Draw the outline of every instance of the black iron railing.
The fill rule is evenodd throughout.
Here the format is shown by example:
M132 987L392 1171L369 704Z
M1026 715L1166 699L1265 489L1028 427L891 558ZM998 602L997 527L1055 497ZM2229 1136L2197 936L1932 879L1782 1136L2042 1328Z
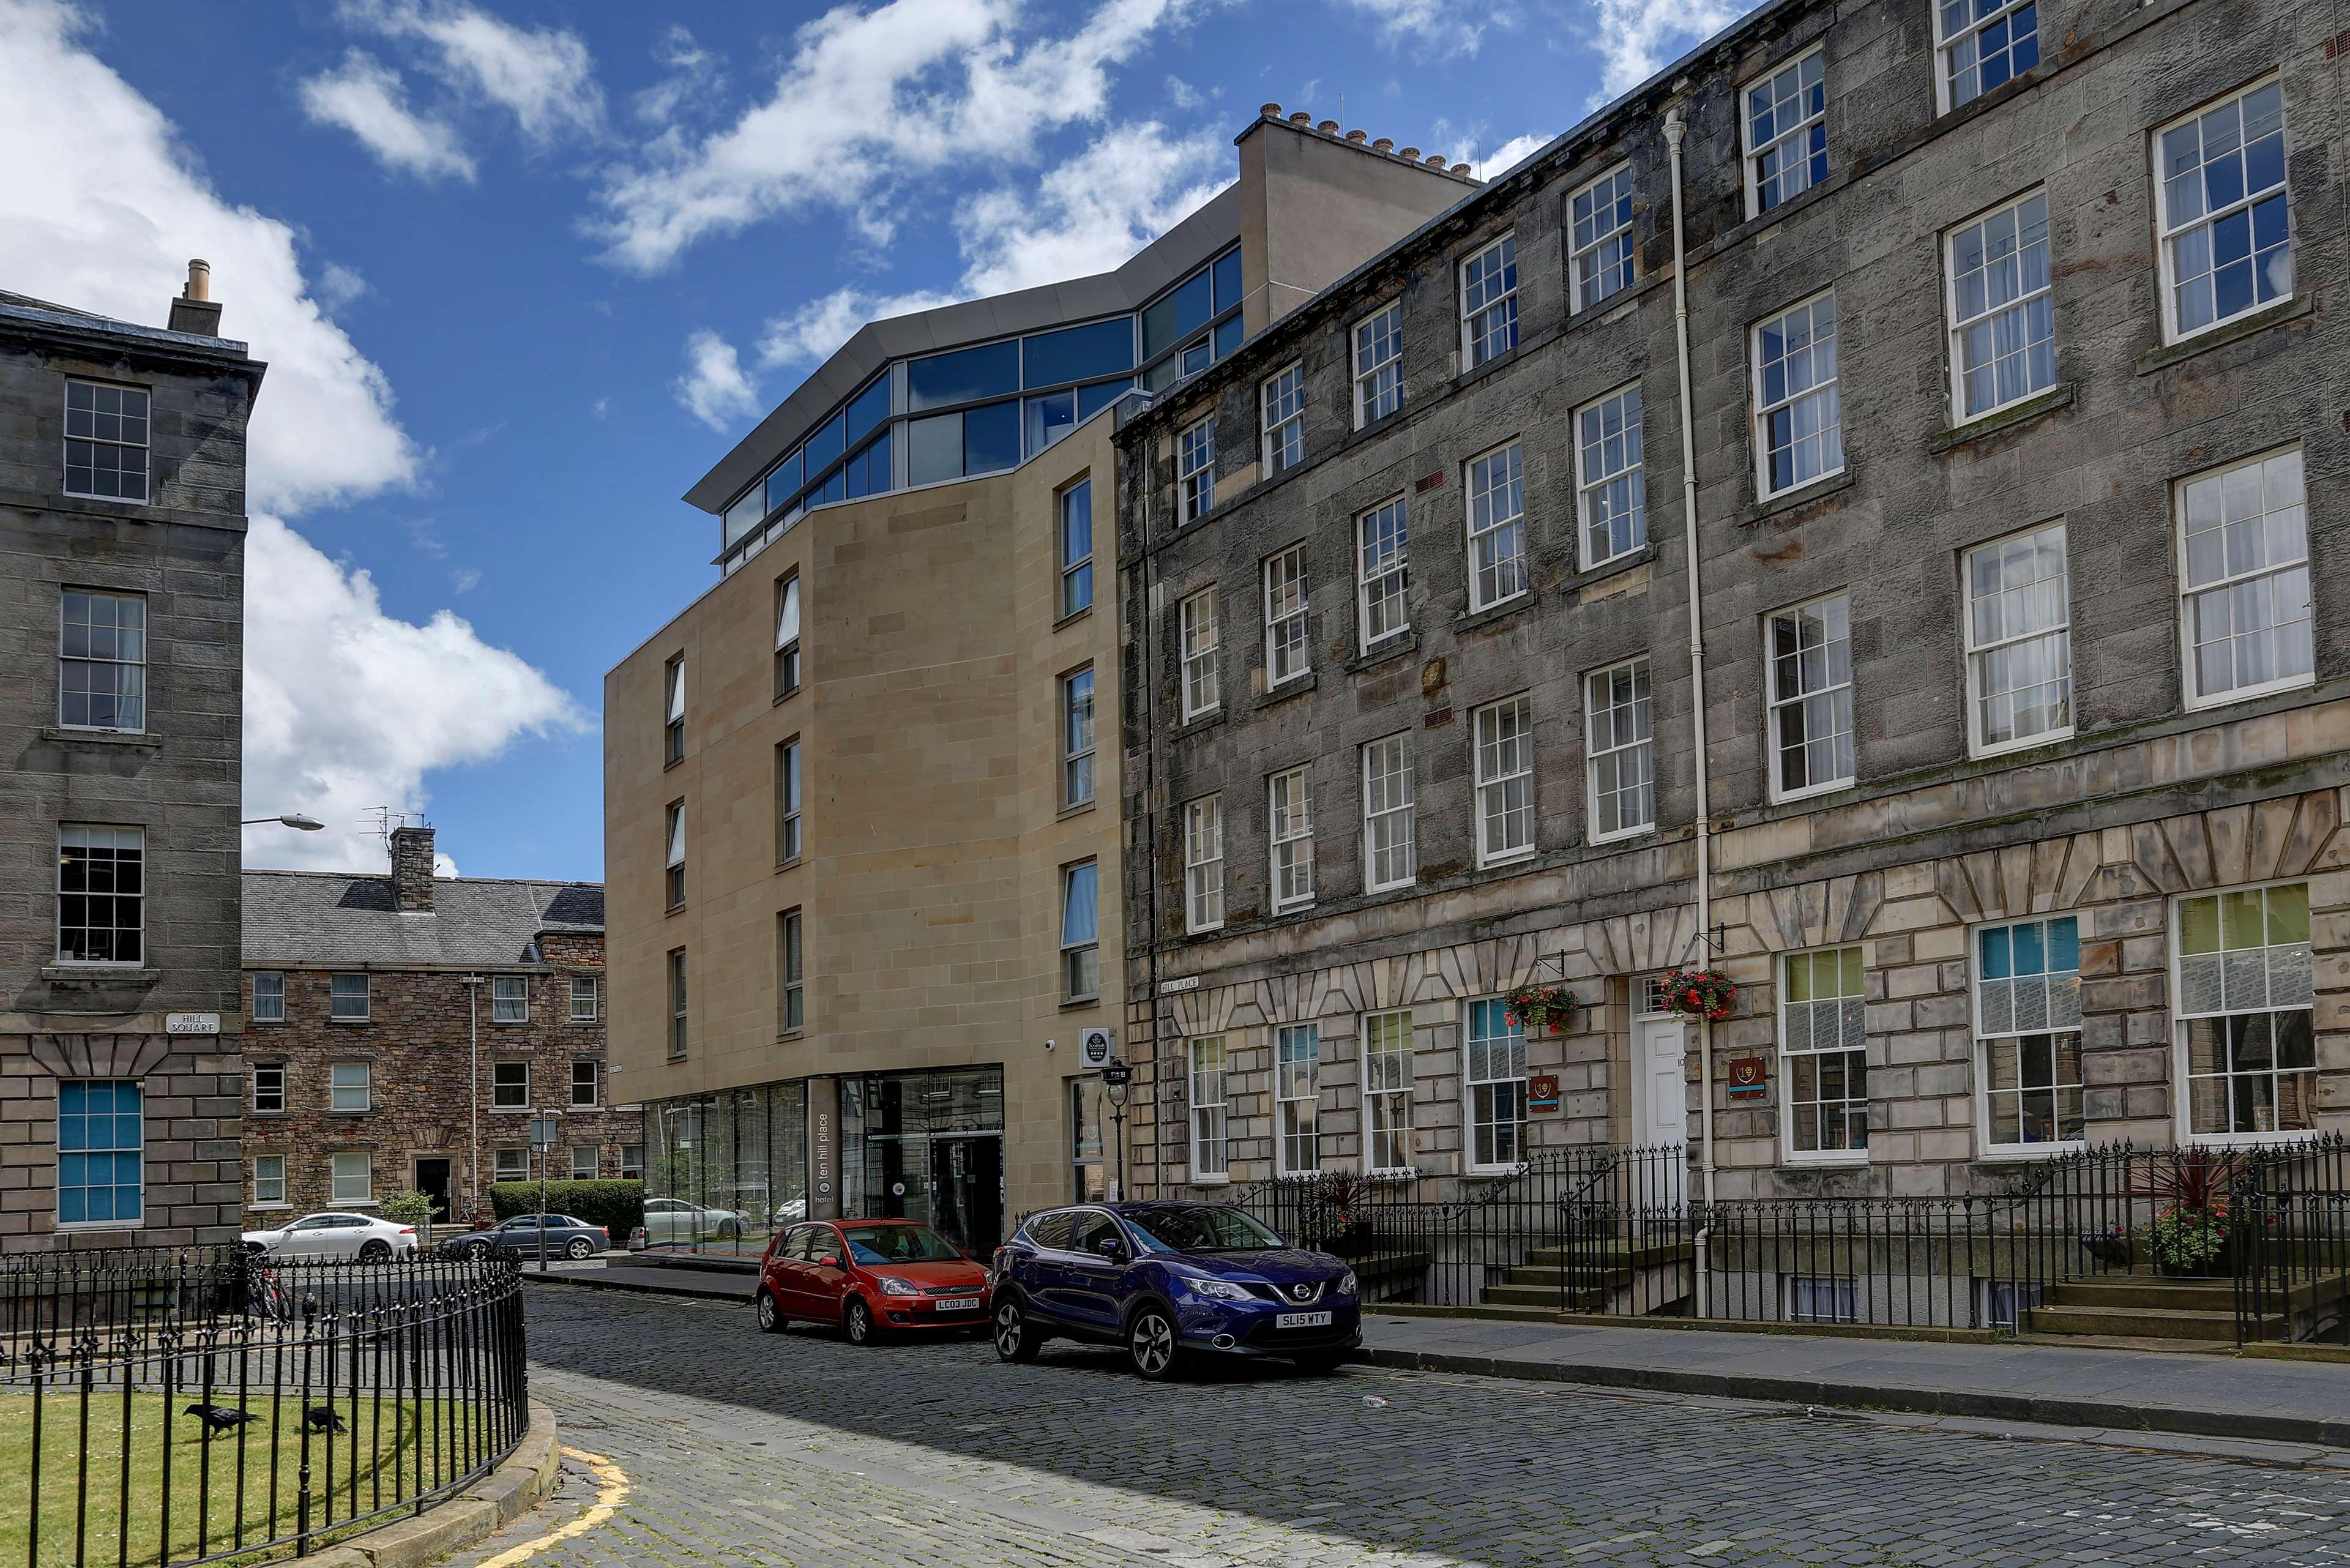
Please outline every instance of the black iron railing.
M328 1537L430 1507L460 1492L512 1450L528 1425L523 1320L517 1267L501 1259L272 1263L236 1247L9 1255L0 1259L0 1564L176 1568L249 1554L307 1553Z

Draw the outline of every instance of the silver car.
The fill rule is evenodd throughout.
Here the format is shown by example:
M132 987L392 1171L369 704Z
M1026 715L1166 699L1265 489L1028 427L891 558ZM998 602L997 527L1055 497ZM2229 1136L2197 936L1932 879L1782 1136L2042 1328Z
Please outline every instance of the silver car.
M644 1204L644 1227L647 1241L653 1244L685 1242L707 1238L735 1239L744 1233L744 1217L733 1211L701 1207L675 1198L648 1198Z
M242 1240L247 1251L276 1259L353 1260L373 1262L416 1255L419 1249L414 1228L365 1214L351 1212L325 1212L304 1217L277 1229L244 1231Z

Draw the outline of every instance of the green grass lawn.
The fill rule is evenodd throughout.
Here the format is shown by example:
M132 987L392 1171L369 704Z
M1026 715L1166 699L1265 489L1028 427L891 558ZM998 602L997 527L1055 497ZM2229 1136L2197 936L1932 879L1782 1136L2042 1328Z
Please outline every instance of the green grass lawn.
M273 1423L265 1397L247 1404L256 1421L204 1441L204 1423L183 1409L202 1395L133 1393L128 1405L129 1463L124 1465L124 1396L99 1389L88 1404L87 1496L83 1496L81 1404L75 1393L44 1395L39 1448L38 1552L28 1557L34 1449L32 1399L16 1389L0 1394L0 1565L74 1568L78 1563L160 1565L235 1550L241 1515L245 1543L296 1532L303 1449L301 1401L289 1397ZM385 1506L452 1476L449 1431L468 1407L453 1402L360 1398L355 1412L348 1397L335 1407L349 1430L309 1435L311 1529ZM165 1434L169 1431L169 1551L164 1552ZM441 1421L441 1473L432 1475L435 1417Z

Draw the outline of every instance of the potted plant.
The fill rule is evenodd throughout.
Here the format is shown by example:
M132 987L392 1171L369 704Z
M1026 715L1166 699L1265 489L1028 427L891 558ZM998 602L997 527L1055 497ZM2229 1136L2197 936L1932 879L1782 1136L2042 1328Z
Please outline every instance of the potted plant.
M1677 968L1668 972L1663 982L1663 997L1669 1012L1718 1022L1731 1016L1738 995L1736 985L1721 970L1707 968Z
M1506 1017L1512 1025L1535 1032L1545 1030L1560 1033L1580 1002L1573 992L1565 987L1535 982L1519 985L1505 992Z
M2137 1192L2161 1204L2141 1233L2146 1251L2161 1273L2177 1276L2207 1276L2231 1273L2237 1226L2231 1214L2230 1195L2246 1165L2233 1151L2190 1148L2155 1157L2132 1184Z
M1341 1257L1357 1257L1369 1251L1374 1228L1363 1211L1368 1194L1367 1183L1357 1177L1344 1174L1324 1175L1315 1189L1315 1210L1310 1226L1316 1247Z

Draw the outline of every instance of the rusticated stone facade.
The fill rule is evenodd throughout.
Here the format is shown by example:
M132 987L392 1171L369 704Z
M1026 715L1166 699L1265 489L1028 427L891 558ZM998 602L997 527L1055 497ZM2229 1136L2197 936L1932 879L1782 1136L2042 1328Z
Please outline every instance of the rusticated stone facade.
M1721 1195L1969 1191L1992 1179L1983 1167L2091 1143L2259 1142L2350 1123L2350 890L2338 829L2350 773L2350 647L2340 614L2350 347L2334 298L2342 281L2338 16L2288 4L2043 3L2012 82L1960 81L1931 6L1783 0L1760 11L1162 397L1122 429L1120 575L1127 609L1128 1038L1149 1065L1136 1096L1137 1160L1168 1190L1314 1168L1490 1174L1561 1143L1711 1142ZM2046 362L2023 393L1966 405L1965 261L2002 215L2030 261L2008 303L2045 287ZM2193 220L2251 190L2290 240L2214 324L2195 320ZM2006 546L2032 542L2032 618L2060 722L1999 730ZM1664 971L1713 962L1741 988L1733 1015L1706 1029L1653 1010ZM1636 746L1654 803L1625 825L1600 800L1634 707L1592 677L1639 661ZM1783 400L1835 377L1839 451L1788 473ZM1816 111L1824 130L1785 198L1762 210L1753 144ZM1496 1000L1533 981L1569 985L1585 1003L1565 1032L1515 1039ZM1305 390L1298 453L1267 476L1266 389L1294 364ZM1692 621L1701 640L1711 908L1700 930ZM1677 359L1672 125L1680 133L1690 406ZM1367 752L1381 745L1408 771L1409 806L1372 822ZM1640 525L1594 548L1599 481L1628 472ZM1621 223L1628 277L1595 300L1576 259ZM1396 347L1394 405L1365 410L1365 327ZM1366 841L1405 820L1414 835L1405 876L1372 877ZM1213 432L1213 504L1185 506L1178 468ZM1629 397L1632 448L1596 449L1581 421ZM2240 134L2260 161L2241 188L2198 173ZM1506 238L1511 326L1472 314L1501 291ZM1605 220L1576 231L1577 201L1606 186ZM1823 649L1814 671L1783 641L1807 626ZM1807 368L1771 355L1812 333ZM1508 704L1506 747L1480 726ZM1752 95L1783 86L1777 122ZM1504 483L1481 461L1513 448Z
M247 872L245 999L253 1019L245 1058L244 1219L255 1228L317 1209L367 1209L391 1191L420 1188L443 1198L457 1222L487 1217L491 1182L539 1177L539 1157L528 1153L530 1112L564 1112L549 1172L553 1179L641 1174L641 1115L613 1104L615 1080L607 1065L601 888L591 885L432 877L432 831L405 827L394 833L391 877L283 872Z

